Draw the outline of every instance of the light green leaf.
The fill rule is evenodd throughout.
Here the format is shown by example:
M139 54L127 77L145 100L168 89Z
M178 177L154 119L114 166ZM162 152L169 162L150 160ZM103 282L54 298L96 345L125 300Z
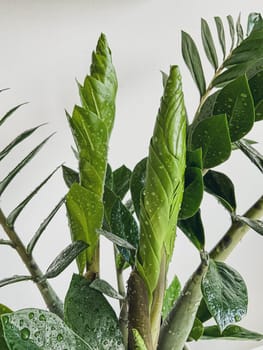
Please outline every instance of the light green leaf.
M133 328L132 331L134 343L134 350L147 350L146 346L143 339L140 334L137 330Z
M204 248L205 242L205 235L203 226L201 218L201 214L200 210L198 210L195 215L185 220L179 220L178 222L178 226L182 231L188 238L196 247L198 250L202 250Z
M202 336L204 332L204 327L201 321L197 318L196 317L191 331L188 338L188 341L195 341L199 340Z
M202 292L209 311L216 321L221 332L229 325L232 323L240 321L247 311L248 298L246 285L239 273L229 266L224 263L210 260L208 271L202 282Z
M243 216L235 215L234 218L235 219L241 222L246 224L247 225L255 231L261 235L263 235L263 221L259 220L254 220L247 218Z
M223 23L221 18L217 16L215 17L214 18L215 22L220 45L223 53L223 59L225 58L226 52L226 46L225 35Z
M221 333L219 328L216 326L209 326L204 328L204 332L202 338L203 339L207 340L214 339L230 340L245 341L251 340L258 341L263 340L263 334L261 334L251 331L239 326L235 325L229 325L229 326L225 328L225 330Z
M133 171L131 176L130 187L131 194L135 212L138 218L139 218L140 214L140 203L142 191L145 185L146 168L147 162L147 158L144 158L136 165Z
M95 350L90 345L86 343L69 328L65 324L58 316L52 313L42 310L30 308L31 309L25 309L12 313L5 314L1 316L5 339L10 350L22 349L33 350L61 350L68 349L91 350Z
M163 319L165 319L171 310L180 294L181 290L181 285L179 280L177 276L175 276L167 289L166 289L163 301L162 314Z
M244 139L242 140L238 140L240 141L236 142L237 147L249 158L249 160L255 164L262 173L263 171L263 155L260 153L245 140Z
M124 165L123 165L117 169L113 172L113 192L122 199L123 199L129 189L129 186L131 174L131 170L129 169Z
M97 278L88 286L112 298L121 300L125 298L117 292L107 281Z
M121 333L119 329L118 319L117 318L114 311L104 296L98 291L90 287L90 282L78 275L73 275L71 283L65 299L65 322L81 337L88 343L89 343L92 349L105 350L124 350L124 347Z
M202 41L206 55L209 61L214 68L215 70L215 72L218 67L218 59L216 51L215 46L211 32L208 24L206 20L202 18L201 21L201 29Z

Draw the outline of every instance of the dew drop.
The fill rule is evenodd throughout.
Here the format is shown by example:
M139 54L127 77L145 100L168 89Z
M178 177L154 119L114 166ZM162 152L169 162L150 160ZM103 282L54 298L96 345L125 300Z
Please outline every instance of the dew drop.
M60 343L63 339L63 335L59 333L57 336L57 339Z
M24 340L28 340L30 336L30 332L28 328L23 328L20 333L22 339Z
M9 319L8 316L3 316L2 319L4 324L7 325L9 323Z
M34 313L32 312L31 311L28 315L29 319L33 319L34 317Z
M39 319L41 321L46 321L46 318L44 314L40 314Z

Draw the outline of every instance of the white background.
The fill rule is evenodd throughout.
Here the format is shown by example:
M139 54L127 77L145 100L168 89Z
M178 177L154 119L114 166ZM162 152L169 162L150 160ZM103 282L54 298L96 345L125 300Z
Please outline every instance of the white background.
M236 18L241 11L244 23L249 12L261 12L262 1L223 0L219 1L203 0L196 1L106 0L80 0L48 1L0 0L0 88L10 87L10 90L0 95L0 115L15 105L27 101L31 102L20 110L0 129L1 149L24 129L46 122L49 122L29 140L20 145L7 159L1 162L0 175L2 179L43 137L54 131L58 131L49 143L12 183L5 192L0 203L6 215L43 179L58 165L64 162L69 166L77 166L70 148L73 143L65 117L64 108L71 112L74 104L79 102L75 78L82 82L89 69L91 53L101 32L106 33L111 47L119 81L116 122L111 141L109 159L114 169L124 163L131 168L146 154L162 90L160 70L168 72L170 64L179 64L183 77L186 104L190 119L196 109L198 101L197 90L181 58L180 43L180 30L186 30L200 45L200 18L206 18L214 31L213 15L225 16L231 14ZM262 291L262 258L263 240L251 230L227 262L241 273L247 283L249 294L249 310L241 325L259 332L263 332L262 318L263 314ZM242 214L261 194L262 178L258 170L242 155L236 151L228 162L219 168L231 177L236 184L236 193L238 205L238 213ZM40 223L66 191L59 172L51 179L49 184L28 206L17 220L16 227L21 238L27 243ZM43 271L58 253L70 242L65 213L63 208L44 234L35 250L35 256ZM207 249L211 248L228 227L231 222L227 214L214 199L205 195L202 212L207 236ZM30 281L0 289L0 301L13 309L28 307L45 307L35 286ZM187 239L178 233L174 257L169 274L170 279L175 272L184 283L198 263L198 254ZM9 247L0 246L1 261L0 266L0 278L26 273L18 257ZM240 349L252 349L254 342L201 342L192 345L191 349ZM102 277L115 284L111 245L105 242L102 252ZM51 282L59 295L64 297L73 271L77 271L73 264L59 277ZM263 127L258 123L249 137L261 142ZM211 78L212 70L202 54L207 80ZM257 145L258 150L263 151L262 145ZM4 235L0 230L0 237L4 239Z

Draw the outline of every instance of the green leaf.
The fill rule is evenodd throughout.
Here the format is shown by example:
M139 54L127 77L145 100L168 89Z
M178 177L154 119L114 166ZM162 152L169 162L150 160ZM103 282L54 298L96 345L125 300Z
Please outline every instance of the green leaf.
M223 23L221 18L217 16L215 17L214 18L215 22L220 45L223 53L223 59L225 58L226 52L226 46L225 35Z
M129 189L129 186L131 174L132 173L130 169L129 169L124 165L123 165L117 169L113 172L113 192L122 199L123 199Z
M263 235L263 221L259 220L254 220L247 218L243 216L236 215L235 217L234 215L234 219L239 221L247 225L255 231L261 235Z
M202 299L199 306L196 316L200 321L204 323L205 322L212 318L212 317L209 311L205 302L204 298L202 298Z
M78 275L73 275L71 283L65 299L65 322L94 349L103 350L113 349L119 350L123 350L124 348L122 337L119 327L118 320L114 311L104 296L98 291L90 287L90 283L84 278Z
M43 125L43 124L38 126L27 130L23 132L19 135L7 146L0 152L0 160L1 160L16 146L31 135L32 134L39 128Z
M243 140L249 144L250 145L257 144L258 142L254 140L243 138L245 139L241 139ZM232 143L232 150L237 150L239 149L236 144L237 143Z
M112 298L122 300L125 298L117 292L107 281L97 278L88 286Z
M58 350L67 349L92 350L93 348L79 337L69 328L65 324L58 316L48 311L30 308L31 309L25 309L12 313L5 314L1 316L4 334L9 350L23 349L32 350L45 350L56 349Z
M237 142L236 143L237 146L250 160L252 162L256 165L261 172L263 172L263 158L262 154L261 154L245 140L244 139Z
M40 225L39 227L30 241L27 247L27 251L30 255L31 254L36 244L44 231L53 218L60 208L65 201L65 198L62 198L56 206L44 220Z
M56 277L67 268L76 257L87 248L88 244L82 241L74 241L74 242L67 246L54 260L49 266L45 274L45 278L52 278Z
M219 328L216 326L209 326L204 328L204 332L202 338L203 339L208 340L213 339L232 340L245 341L250 340L259 341L263 339L263 335L246 329L242 327L235 325L229 325L229 326L225 328L225 330L221 333Z
M252 31L255 27L262 26L263 22L262 17L260 13L250 13L248 17L247 26L247 36L249 36Z
M196 341L200 339L203 335L204 331L204 327L201 321L197 318L196 317L191 331L188 338L188 341Z
M193 40L190 35L182 31L182 54L185 62L195 82L196 83L201 96L205 95L206 87L205 78L198 50Z
M228 23L229 27L230 34L231 40L232 41L230 50L231 52L233 48L235 43L235 29L233 17L230 15L228 15L227 18Z
M80 181L78 172L68 167L63 165L62 168L63 178L65 182L69 189L71 187L73 183L79 183L79 181Z
M32 276L26 276L14 275L14 276L0 280L0 288L5 286L8 285L19 282L25 281L32 280Z
M209 311L216 321L221 332L229 325L232 323L240 321L247 311L248 298L246 285L239 273L229 266L224 263L210 260L208 271L202 282L202 292Z
M224 174L220 172L209 170L205 176L204 177L204 183L206 192L210 193L211 194L216 197L219 201L227 210L231 212L235 212L236 208L236 203L234 186L232 182L229 177L228 177Z
M237 46L243 41L244 37L243 29L241 23L241 15L239 14L236 24L237 41Z
M180 294L181 290L181 285L179 280L177 276L175 276L167 289L166 289L163 301L162 314L163 321L165 319L171 310Z
M246 76L241 76L236 79L225 86L218 94L215 103L213 111L213 115L222 114L226 114L228 118L228 122L231 140L233 142L238 140L245 136L251 129L254 123L255 119L255 115L253 99L250 90Z
M203 225L202 223L200 210L198 210L196 214L193 216L185 220L179 220L178 222L178 226L182 231L188 238L196 247L198 250L202 250L204 248L205 242L205 235Z
M202 169L195 167L187 167L185 173L185 187L184 191L182 204L179 216L180 219L186 219L193 216L198 210L200 206L203 196L203 189L204 191Z
M143 339L140 334L137 330L133 328L132 331L133 338L134 344L134 349L137 350L147 350L146 346Z
M12 116L14 112L22 106L28 103L23 103L21 104L20 104L14 107L5 114L0 120L0 126L11 116Z
M202 149L200 148L193 151L187 150L187 166L190 167L195 167L201 169L203 169L202 156Z
M86 263L91 263L98 243L98 237L96 230L101 227L103 218L103 207L100 198L98 198L97 194L87 189L74 182L66 198L66 203L73 242L79 240L86 242L88 244L88 248L77 257L77 262L80 273L84 271Z
M130 187L131 194L135 212L138 218L139 218L140 214L140 202L142 191L144 188L145 184L146 168L147 162L147 158L144 158L136 165L133 171L131 176Z
M231 143L226 115L217 115L206 119L202 121L197 125L193 131L191 143L192 150L202 147L202 152L204 168L211 168L222 163L223 162L228 159L231 153Z
M0 182L0 196L4 191L5 189L9 184L12 180L23 167L34 157L47 141L51 138L53 134L51 135L45 139L28 154L12 171Z
M110 164L107 164L107 166L105 178L105 186L106 186L110 189L112 190L113 186L113 174Z
M51 174L42 181L24 200L8 215L7 219L7 223L9 227L13 228L14 226L14 224L17 218L21 212L30 201L38 192L47 182L54 174L60 167L60 166L53 170Z
M3 350L8 350L8 347L6 342L4 338L3 329L1 319L0 322L0 349ZM2 304L0 304L0 317L3 314L7 313L11 313L13 311L10 309L6 306Z
M261 87L263 83L263 68L248 80L250 90L253 97L254 104L255 108L255 121L259 121L263 119L263 93Z
M212 35L208 24L206 20L202 18L201 21L201 29L202 41L206 55L209 61L216 71L218 67L218 59L214 43Z
M113 243L121 247L133 250L136 250L136 248L127 241L117 235L116 235L111 232L105 231L107 230L100 229L96 231L105 237Z

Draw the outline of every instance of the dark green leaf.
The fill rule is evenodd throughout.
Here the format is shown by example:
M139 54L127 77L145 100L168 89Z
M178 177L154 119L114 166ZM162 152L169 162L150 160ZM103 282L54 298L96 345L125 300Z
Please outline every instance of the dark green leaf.
M193 131L192 140L192 149L202 148L202 152L204 168L211 168L223 162L229 158L231 151L231 144L228 126L227 119L226 115L217 115L206 119L202 121L197 125Z
M202 40L205 52L208 59L211 64L214 67L215 71L218 67L218 59L214 43L212 35L208 24L206 20L202 18L201 21L201 30Z
M49 266L45 274L46 279L47 278L52 278L56 277L62 272L70 265L73 260L75 260L78 255L85 250L88 246L85 242L81 241L74 241L74 242L67 246L54 260Z
M196 83L200 93L200 97L204 95L206 90L206 86L204 74L198 50L193 40L190 35L182 31L182 54L185 62L195 82Z
M247 36L249 36L253 29L254 30L255 28L259 28L257 27L262 26L263 22L262 17L260 13L250 13L248 17L247 26Z
M221 332L229 325L232 323L240 321L247 311L247 305L248 301L247 290L245 283L239 273L229 266L224 263L210 260L208 271L202 282L202 292L209 311L216 321Z
M185 220L180 220L178 221L178 225L179 227L188 238L196 247L198 250L202 250L204 248L205 240L205 235L203 225L202 223L200 209L195 215Z
M127 241L116 235L111 232L105 231L107 230L100 229L96 231L105 237L113 243L121 247L133 250L136 250L136 248Z
M234 46L235 42L235 29L233 17L230 15L228 15L227 18L228 23L229 27L230 35L232 43L231 44L231 49L229 50L232 50Z
M204 332L202 338L208 340L213 339L232 340L245 341L250 340L259 341L263 339L263 335L246 329L242 327L235 325L229 325L229 326L225 328L225 330L221 333L219 328L216 326L209 326L204 328Z
M202 156L202 148L200 148L193 151L187 151L187 166L190 167L196 167L200 169L203 169Z
M225 58L226 52L226 46L225 35L223 23L221 18L217 16L214 18L216 25L219 41L220 45L222 49L223 55L223 59Z
M113 192L122 199L123 199L129 189L129 186L131 174L132 173L130 169L129 169L124 165L114 171L113 174Z
M0 126L14 113L17 109L26 104L28 103L23 103L21 104L20 104L14 107L5 114L0 120Z
M0 152L0 160L1 160L16 146L21 142L28 137L36 130L43 125L43 124L25 131L19 135L7 146Z
M247 225L255 231L261 235L263 235L263 221L259 220L254 220L247 218L246 217L237 215L238 216L234 216L235 219Z
M94 348L88 344L78 336L69 328L66 325L58 316L48 311L30 308L32 309L25 309L12 313L5 314L1 317L6 341L10 350L22 349L31 350L71 349L86 350L94 350Z
M32 276L24 276L14 275L14 276L0 280L0 288L5 286L11 284L24 281L32 280Z
M94 289L112 298L121 300L125 298L117 292L107 281L100 279L96 278L89 286L89 287Z
M38 192L47 182L60 167L61 166L59 166L43 181L42 180L41 184L36 187L20 204L8 215L7 219L7 223L9 227L13 227L16 220L20 213L24 208L30 201Z
M198 210L200 206L203 196L203 189L204 191L202 169L195 167L187 167L185 173L185 186L181 208L179 215L179 219L186 219L193 216Z
M40 237L46 228L57 212L65 201L65 198L62 198L56 206L40 225L39 227L30 241L27 247L27 251L30 255L31 254L34 248Z
M251 65L249 61L244 61L246 62L235 65L231 66L226 70L222 71L224 72L222 73L216 77L215 78L212 83L213 87L219 87L224 86L229 82L237 78L242 75L246 74L246 73L249 69Z
M23 167L35 156L42 147L50 138L54 134L52 134L44 140L29 153L13 170L0 182L0 195L2 194L5 189L9 184L12 180Z
M133 171L131 176L130 189L135 212L138 218L139 218L140 212L140 204L141 194L145 184L145 179L147 162L147 158L144 158L136 165Z
M242 139L250 145L257 144L258 144L258 142L254 140L248 139L244 139L246 138ZM232 150L237 150L239 149L236 144L237 143L232 143L231 147L232 145Z
M237 39L237 44L236 44L237 46L243 41L244 37L243 29L241 23L241 16L239 13L238 19L236 23L236 27Z
M0 349L3 350L8 350L8 347L6 342L4 338L3 329L1 319L0 320ZM6 306L2 304L0 304L0 317L3 314L7 313L11 313L13 311L10 309Z
M261 87L263 83L263 69L259 71L248 80L250 90L253 97L255 109L255 121L259 121L263 119L263 92L261 88Z
M104 296L98 291L90 287L90 283L84 278L78 275L73 275L71 283L65 299L65 322L80 336L88 343L89 343L92 349L105 350L111 349L118 350L123 350L124 348L122 337L119 327L118 320L114 311Z
M196 317L191 331L188 338L188 341L192 341L194 340L196 341L200 339L203 335L204 331L204 327L201 321L197 318Z
M107 166L105 178L105 186L106 186L110 189L112 190L113 186L113 173L110 165L108 162Z
M254 123L255 117L254 105L253 100L248 83L246 76L241 76L236 79L225 86L218 94L215 103L213 111L213 115L222 114L226 114L228 118L228 122L231 140L232 142L236 141L240 139L248 133L251 129Z
M241 140L237 142L236 143L237 147L256 165L261 172L263 172L263 156L253 147L246 141L245 140Z
M201 322L205 322L213 317L211 315L204 300L204 298L202 298L202 299L199 306L196 316Z
M162 314L163 320L165 319L171 310L174 305L175 302L179 296L181 291L181 285L179 280L177 276L175 276L167 289L166 289L163 301Z
M73 183L79 183L79 176L78 172L68 167L63 165L62 167L63 177L63 178L65 182L69 189L71 187Z
M234 186L231 180L224 174L220 172L209 170L205 176L204 177L204 183L206 192L210 193L211 194L216 197L219 201L227 210L231 212L235 212L236 208L236 202L235 195Z

